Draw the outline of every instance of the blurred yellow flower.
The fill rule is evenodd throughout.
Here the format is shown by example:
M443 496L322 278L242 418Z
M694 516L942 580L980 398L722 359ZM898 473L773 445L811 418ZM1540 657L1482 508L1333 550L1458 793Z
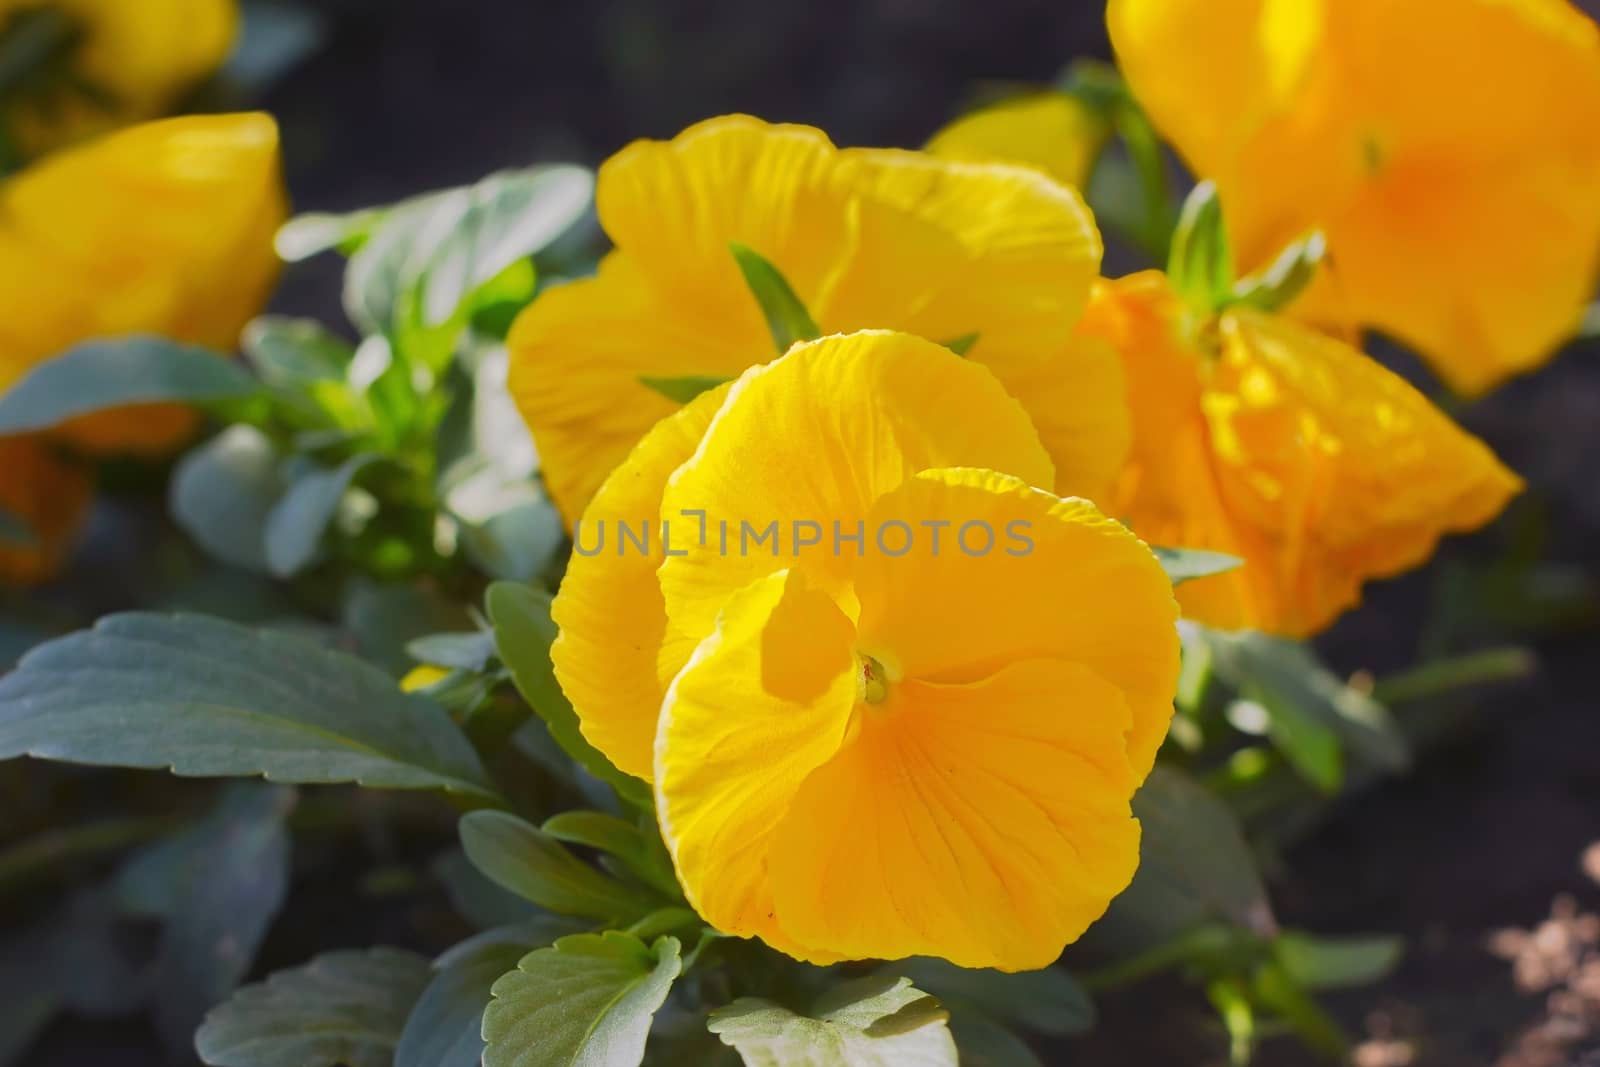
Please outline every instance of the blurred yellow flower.
M1058 491L1092 496L1108 484L1127 449L1127 427L1116 358L1098 347L1074 344L1072 332L1099 266L1102 242L1080 195L1029 168L941 160L920 152L836 149L819 130L731 116L700 123L670 142L636 141L601 166L596 194L600 220L616 246L594 277L551 289L524 311L511 333L511 389L538 445L550 494L570 523L649 427L679 406L640 381L642 377L727 379L776 356L767 324L728 247L739 241L778 267L824 333L870 328L899 329L943 344L976 335L969 358L988 367L1028 408L1057 465Z
M279 271L271 239L288 212L280 174L276 124L264 113L182 117L135 126L57 154L0 184L0 391L8 388L33 366L78 342L98 337L150 332L230 352L246 322L262 308ZM189 432L191 416L180 408L148 407L100 414L78 421L62 431L77 445L97 450L165 451Z
M1456 389L1475 393L1542 362L1573 333L1594 293L1600 244L1600 33L1591 19L1562 0L1110 0L1107 19L1118 60L1136 96L1198 174L1218 182L1242 268L1255 269L1309 228L1324 230L1330 251L1330 267L1294 311L1325 323L1356 322L1385 331L1419 350Z
M47 441L35 436L0 438L0 515L27 533L20 539L0 537L0 586L33 585L54 576L71 551L91 503L92 483L83 470L58 456Z
M10 81L0 83L0 124L25 159L59 146L133 122L154 118L166 112L182 94L222 65L238 33L239 15L235 0L0 0L0 49Z
M1107 509L1152 543L1221 551L1245 559L1243 568L1183 584L1177 594L1187 616L1211 625L1307 637L1358 601L1363 581L1398 573L1428 559L1442 534L1472 529L1494 518L1522 485L1479 440L1464 432L1403 380L1353 348L1286 319L1243 307L1227 309L1214 323L1195 326L1162 274L1149 272L1099 286L1081 327L1123 352L1134 425L1134 452Z
M435 665L427 664L421 664L411 669L400 681L400 688L407 692L416 692L426 689L449 676L450 670Z
M1178 660L1172 590L1150 550L1087 502L1048 494L1053 464L1022 407L986 368L912 335L873 331L811 341L682 408L652 428L597 494L575 531L577 549L552 610L561 630L551 656L586 737L626 772L653 779L661 828L689 901L715 927L811 961L927 955L1010 970L1045 967L1125 888L1137 864L1139 832L1128 802L1149 771L1170 719ZM634 550L647 529L649 552Z
M1080 188L1085 186L1110 132L1107 122L1069 93L1042 92L1006 100L963 115L938 131L928 143L927 150L936 156L978 162L1002 161L1035 167L1061 182Z

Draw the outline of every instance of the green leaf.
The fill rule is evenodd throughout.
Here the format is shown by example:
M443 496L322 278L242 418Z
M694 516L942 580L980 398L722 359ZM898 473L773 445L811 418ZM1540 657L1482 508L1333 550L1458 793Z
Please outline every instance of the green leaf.
M1239 280L1233 287L1232 300L1267 311L1278 311L1288 306L1309 286L1326 255L1326 241L1320 230L1309 234L1292 243L1262 271Z
M1349 1054L1348 1041L1340 1026L1293 979L1277 962L1269 961L1257 969L1251 980L1250 995L1256 1003L1269 1009L1285 1020L1307 1046L1330 1057L1337 1062L1346 1062Z
M710 376L658 377L641 375L638 379L641 383L670 400L680 404L686 404L703 394L733 379Z
M1025 1042L1005 1026L985 1016L953 1014L949 1026L959 1052L960 1067L1046 1067Z
M1230 977L1215 979L1207 984L1206 993L1219 1015L1228 1033L1230 1041L1230 1064L1234 1067L1248 1067L1253 1056L1256 1038L1256 1024L1254 1008L1246 992L1238 981Z
M944 1067L957 1067L957 1050L938 1000L915 989L908 979L875 976L838 986L815 1004L809 1015L800 1015L765 999L743 998L712 1013L707 1027L738 1052L747 1067Z
M430 866L430 872L443 886L452 906L461 917L478 930L484 931L528 921L541 913L523 898L504 889L487 879L458 848L441 854Z
M460 820L459 831L464 850L475 867L493 882L551 912L609 922L627 923L655 910L661 903L654 895L616 881L578 859L554 838L510 813L486 810L469 813Z
M343 382L354 352L350 345L335 336L315 320L269 315L256 318L246 326L241 339L244 354L264 381L274 385L293 387L321 381Z
M1142 952L1218 920L1266 937L1276 933L1276 925L1255 859L1231 810L1211 792L1179 769L1158 765L1133 800L1133 811L1142 823L1141 862L1131 887L1113 901L1105 917L1085 936L1086 944L1124 956Z
M487 799L495 797L474 750L443 710L422 698L402 693L387 675L356 658L284 632L254 629L202 616L127 613L104 617L91 629L53 640L31 651L0 683L0 759L22 755L96 765L169 769L181 776L263 776L275 781L311 783L352 782L386 788L439 788Z
M428 960L413 953L391 948L329 952L301 967L276 973L262 983L245 987L209 1014L195 1036L195 1047L202 1061L212 1067L390 1067L407 1017L432 978Z
M493 984L493 999L484 1014L483 1035L487 1043L483 1067L630 1067L641 1062L652 1020L682 968L677 940L663 937L648 947L633 935L608 931L564 938L523 958L515 969Z
M1314 725L1332 733L1345 747L1365 761L1391 773L1405 770L1410 764L1409 745L1386 709L1371 697L1352 688L1328 670L1305 644L1252 632L1226 632L1206 629L1205 635L1214 652L1216 671L1229 685L1262 704L1286 730L1314 733Z
M1405 945L1401 938L1384 936L1327 938L1294 931L1285 931L1274 940L1272 948L1274 957L1292 981L1304 988L1315 990L1359 987L1376 981L1388 974L1399 963Z
M388 335L407 356L440 367L470 319L477 291L489 287L514 263L538 253L568 230L589 209L594 177L585 167L550 165L495 174L474 185L418 197L390 209L349 263L345 284L345 305L350 318L367 333Z
M887 965L884 972L905 977L920 989L936 997L955 1017L964 1014L964 1009L1044 1034L1061 1037L1086 1032L1093 1027L1095 1016L1093 1003L1080 985L1065 970L1054 968L1009 974L993 970L961 968L939 959L919 958Z
M135 336L121 339L86 342L35 366L0 397L0 436L36 432L56 427L69 419L107 409L150 403L208 404L220 401L247 399L261 394L261 385L237 364L215 352L155 337Z
M251 99L270 88L319 47L326 35L326 21L320 13L302 6L256 0L246 0L240 6L242 24L235 46L216 76L230 99Z
M560 813L546 820L542 828L545 833L559 841L589 847L610 855L643 881L670 899L679 897L680 889L669 858L652 821L648 830L612 815L594 811L578 810Z
M821 336L821 331L778 267L751 248L738 242L730 242L730 249L749 289L755 298L766 320L777 352L782 355L797 341L813 340Z
M422 636L406 643L407 654L419 663L480 673L496 655L492 632L474 631L465 633L441 633Z
M1191 580L1228 572L1242 565L1243 561L1237 557L1222 553L1202 550L1156 546L1152 545L1151 549L1174 585Z
M186 1046L206 1011L224 999L246 975L273 919L281 909L289 888L290 841L285 820L295 801L292 790L255 783L231 783L213 812L189 829L136 853L117 874L115 888L121 911L162 920L163 931L151 978L160 992L154 1006L159 1029L171 1045Z
M350 254L365 241L387 212L385 208L372 208L346 213L306 213L293 217L279 229L275 237L274 246L279 257L289 263L299 262L335 248Z
M354 640L357 652L398 678L414 666L406 645L415 638L449 629L462 629L472 624L472 618L463 607L430 587L409 583L382 584L358 579L351 587L341 609L341 625Z
M220 561L257 573L270 572L264 530L286 487L280 473L280 459L271 441L251 426L235 425L185 455L176 468L169 489L169 509L174 520L202 549Z
M566 540L566 531L558 511L536 484L528 482L519 485L503 486L495 495L495 503L500 509L474 522L451 509L463 521L460 530L462 546L476 567L494 579L528 582L548 568ZM461 499L459 493L451 495L454 506Z
M550 616L551 597L541 589L509 582L495 582L486 593L487 613L492 623L499 657L511 672L517 689L549 728L551 734L564 751L589 773L611 785L623 799L648 811L653 802L648 785L617 770L606 757L583 738L576 714L556 680L548 651L558 631Z
M394 1067L479 1067L485 1046L481 1033L483 1016L495 981L516 967L519 960L536 946L509 941L491 941L474 945L467 951L454 954L448 964L435 963L435 976L415 1005L407 1021L394 1058Z
M272 573L281 578L291 577L313 562L319 550L324 533L336 516L345 494L361 471L381 458L373 454L361 454L349 458L335 468L313 468L295 478L267 517L264 533L266 559Z
M1190 308L1202 313L1216 312L1231 300L1234 277L1234 262L1216 186L1211 181L1201 181L1184 201L1172 240L1167 272L1174 290Z

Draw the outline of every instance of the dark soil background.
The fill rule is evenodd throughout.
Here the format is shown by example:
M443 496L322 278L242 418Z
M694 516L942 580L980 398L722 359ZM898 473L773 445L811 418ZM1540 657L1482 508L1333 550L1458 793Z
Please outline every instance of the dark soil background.
M803 5L725 1L592 0L585 4L503 0L329 0L326 43L265 100L283 124L290 189L299 210L349 209L473 179L500 167L567 158L593 163L635 136L669 136L696 119L734 110L823 126L839 143L918 145L986 81L1048 81L1071 56L1107 54L1100 0L817 0ZM1595 710L1600 638L1583 628L1526 637L1487 624L1483 639L1532 643L1541 657L1535 678L1466 696L1470 706L1412 774L1346 802L1283 857L1273 894L1283 924L1328 933L1402 933L1409 953L1390 980L1328 1000L1360 1044L1358 1067L1561 1067L1600 1051L1600 719ZM1571 569L1546 579L1575 588L1600 570L1600 351L1592 344L1459 414L1529 480L1533 512L1548 518L1546 558ZM1224 1047L1207 1005L1174 982L1106 998L1102 1028L1090 1039L1046 1053L1047 1062L1115 1067L1220 1064ZM1341 669L1402 666L1414 657L1439 570L1379 588L1324 641L1324 650ZM266 963L287 964L325 945L324 918L339 943L370 943L378 919L330 904L308 919L313 886L290 901L297 929L275 932ZM38 1066L156 1063L132 1050L144 1038L119 1028L99 1038L80 1027L51 1039ZM280 306L336 316L336 263L300 267L287 278ZM1516 533L1512 521L1449 553L1488 560ZM1274 1041L1257 1058L1264 1067L1313 1063L1290 1041Z

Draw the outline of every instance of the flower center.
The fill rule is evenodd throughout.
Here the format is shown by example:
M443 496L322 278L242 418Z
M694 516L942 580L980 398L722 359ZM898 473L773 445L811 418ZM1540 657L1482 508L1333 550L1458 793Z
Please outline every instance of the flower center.
M870 656L858 653L861 671L861 697L867 704L879 704L887 699L889 678L886 670L878 660Z

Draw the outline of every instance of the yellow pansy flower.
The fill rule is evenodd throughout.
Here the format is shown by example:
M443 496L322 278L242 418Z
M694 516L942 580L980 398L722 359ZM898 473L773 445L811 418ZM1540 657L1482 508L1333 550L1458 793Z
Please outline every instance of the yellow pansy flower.
M1115 355L1073 340L1072 331L1097 272L1102 242L1079 194L1028 168L946 161L915 152L835 148L821 131L731 116L702 122L669 142L636 141L601 166L596 192L600 221L616 246L594 277L551 289L521 314L510 336L510 387L536 441L551 496L569 522L581 514L600 484L651 426L679 406L641 381L642 377L729 379L775 355L769 328L730 251L730 241L748 246L779 269L825 334L877 327L903 330L942 343L976 336L968 355L991 370L1028 407L1058 467L1060 491L1092 496L1108 484L1127 448L1127 425Z
M0 53L9 58L16 83L0 85L0 122L24 157L32 157L59 146L133 122L155 118L168 110L184 92L221 66L234 44L240 21L235 0L0 0Z
M1080 188L1085 186L1110 132L1106 121L1072 95L1060 92L1043 92L1005 100L961 116L937 132L926 148L936 156L978 162L1003 161L1036 167L1061 182Z
M1317 632L1358 601L1363 581L1399 573L1428 559L1442 534L1472 529L1494 518L1522 485L1480 441L1460 429L1406 382L1352 347L1284 318L1236 305L1211 323L1196 327L1161 273L1149 272L1099 286L1081 327L1123 353L1135 430L1132 455L1107 508L1150 542L1230 553L1246 561L1238 570L1182 584L1177 593L1186 615L1210 625L1304 636Z
M408 693L424 690L448 677L451 672L445 668L430 664L420 664L409 670L400 681L400 688Z
M1171 715L1178 657L1172 589L1149 548L1086 501L1052 495L1053 461L1023 408L988 369L917 336L871 330L807 343L686 405L651 429L602 486L575 531L576 550L552 610L561 631L551 656L586 737L623 771L653 780L660 825L688 900L714 926L810 961L935 955L966 965L1016 970L1046 966L1126 887L1137 864L1139 832L1128 802L1151 768Z
M1326 323L1358 322L1390 333L1421 352L1455 389L1475 393L1539 364L1575 331L1594 292L1600 245L1600 32L1589 18L1564 0L1110 0L1107 17L1118 60L1134 93L1197 174L1218 182L1241 266L1254 270L1309 228L1325 231L1330 266L1295 311Z
M277 129L270 115L251 113L182 117L135 126L57 154L0 184L0 391L8 388L34 365L81 341L133 333L156 334L232 351L243 326L263 306L279 271L271 239L288 212L280 175ZM62 431L77 445L98 450L164 451L178 442L191 427L190 413L175 407L150 407L99 414L80 420Z
M83 470L59 456L48 442L36 436L0 438L0 514L26 530L27 539L14 541L0 537L0 585L14 586L35 584L53 577L72 550L91 503L92 483Z

